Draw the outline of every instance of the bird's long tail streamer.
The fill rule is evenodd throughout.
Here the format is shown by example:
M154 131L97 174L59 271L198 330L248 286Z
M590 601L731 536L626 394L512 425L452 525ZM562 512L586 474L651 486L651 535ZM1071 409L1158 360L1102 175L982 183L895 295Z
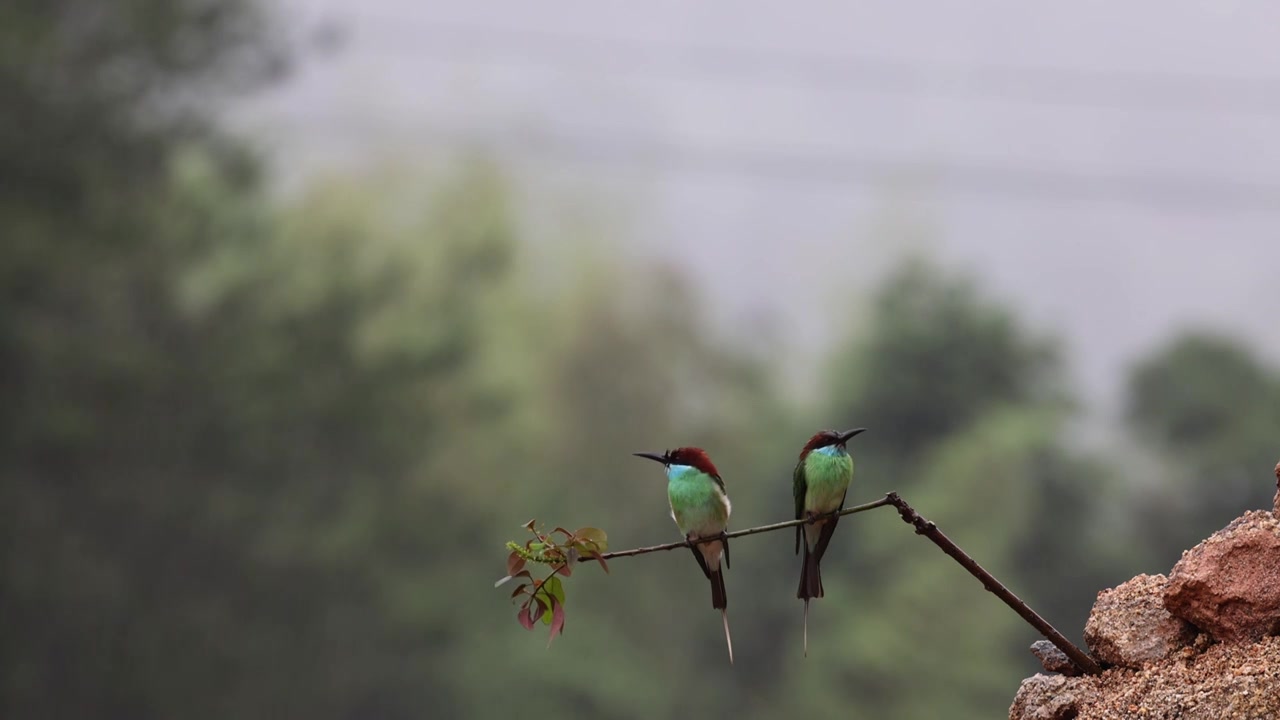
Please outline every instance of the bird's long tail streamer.
M732 644L727 616L727 610L722 608L722 618L730 663L733 664L733 651Z
M804 601L803 640L804 652L804 656L807 657L807 621L809 609L809 599L805 597Z

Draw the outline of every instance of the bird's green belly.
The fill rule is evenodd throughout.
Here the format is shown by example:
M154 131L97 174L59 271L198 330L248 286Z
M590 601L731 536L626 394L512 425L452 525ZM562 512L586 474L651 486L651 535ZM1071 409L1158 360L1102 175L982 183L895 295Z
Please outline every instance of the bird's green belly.
M805 511L820 513L833 511L839 507L843 501L852 477L852 460L847 455L832 457L812 452L806 459L805 476L807 487L805 499Z
M668 491L672 514L678 527L682 533L699 537L718 534L726 528L728 517L728 508L724 497L712 482L694 482L677 480L669 483Z

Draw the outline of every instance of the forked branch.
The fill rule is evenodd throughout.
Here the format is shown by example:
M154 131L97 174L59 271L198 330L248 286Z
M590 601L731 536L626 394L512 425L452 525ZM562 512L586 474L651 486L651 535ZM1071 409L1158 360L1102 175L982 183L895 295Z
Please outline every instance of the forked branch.
M682 541L612 552L603 553L602 557L607 560L681 548L687 548L692 545L721 539L721 536L710 536L691 541ZM727 533L724 537L729 539L794 527L812 522L806 518L791 521L781 522ZM842 516L862 512L892 504L891 497L887 496L880 500L815 516L814 521L832 516ZM580 557L579 561L595 560L591 557Z
M816 516L811 519L801 519L760 526L727 533L726 537L733 538L791 528L832 516L841 516L868 511L879 507L892 506L897 510L901 518L915 529L916 533L927 537L1013 610L1068 657L1085 674L1098 674L1103 671L1098 662L1069 640L939 530L935 523L923 517L895 492L890 492L884 498L868 503ZM626 550L603 553L601 557L606 560L689 547L696 544L718 540L721 536L712 536L691 541L675 542ZM579 562L595 561L597 557L578 557Z
M936 524L921 516L894 491L886 495L885 500L897 509L901 518L915 528L916 533L927 537L982 583L986 589L994 594L1065 654L1084 674L1101 674L1102 668L1098 662L1074 644L981 566L937 528Z

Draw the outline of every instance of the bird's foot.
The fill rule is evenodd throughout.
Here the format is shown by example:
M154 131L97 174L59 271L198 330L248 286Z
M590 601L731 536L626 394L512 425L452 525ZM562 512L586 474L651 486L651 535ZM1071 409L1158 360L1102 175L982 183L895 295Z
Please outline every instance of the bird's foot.
M806 511L807 524L813 525L819 517L819 514L812 511Z

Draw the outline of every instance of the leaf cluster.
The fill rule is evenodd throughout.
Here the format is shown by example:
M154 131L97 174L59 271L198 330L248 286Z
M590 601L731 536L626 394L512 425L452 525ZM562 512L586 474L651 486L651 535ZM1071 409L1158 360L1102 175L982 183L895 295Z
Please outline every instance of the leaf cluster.
M570 577L573 565L581 558L595 559L606 573L610 571L603 554L607 549L607 534L601 529L590 527L579 528L575 533L558 526L548 534L538 530L535 519L522 526L533 535L523 546L513 541L508 543L507 575L495 582L496 588L514 579L521 579L510 595L513 603L519 598L524 597L517 615L518 622L530 631L540 619L549 629L548 646L563 630L565 619L565 591L560 577ZM529 562L550 566L547 577L535 578L525 567Z

